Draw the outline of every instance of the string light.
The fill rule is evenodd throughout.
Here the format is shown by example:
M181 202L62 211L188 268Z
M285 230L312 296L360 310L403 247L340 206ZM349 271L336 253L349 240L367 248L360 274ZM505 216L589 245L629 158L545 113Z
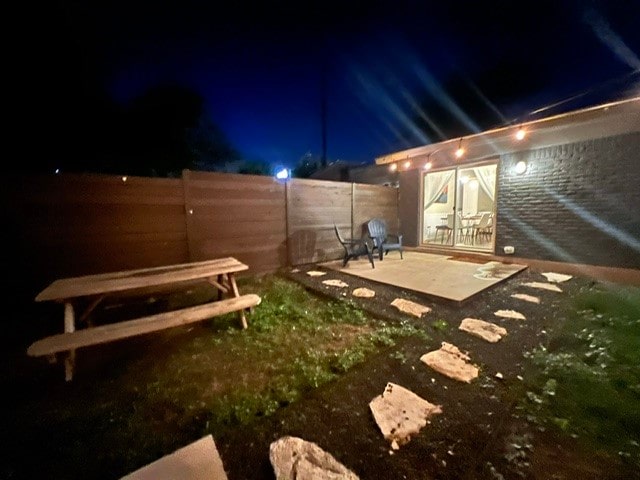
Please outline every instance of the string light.
M391 172L392 170L392 172L397 170L397 165L396 163L392 163L393 164L390 164L389 169Z
M428 161L428 162L424 164L423 169L426 170L430 170L432 167L432 163Z
M524 139L526 135L526 131L525 130L521 125L516 132L515 135L516 140L520 141Z
M461 158L464 154L466 149L462 148L462 138L460 138L458 148L455 153L456 158Z
M410 168L411 164L411 161L410 160L406 160L404 164L404 168L406 169Z

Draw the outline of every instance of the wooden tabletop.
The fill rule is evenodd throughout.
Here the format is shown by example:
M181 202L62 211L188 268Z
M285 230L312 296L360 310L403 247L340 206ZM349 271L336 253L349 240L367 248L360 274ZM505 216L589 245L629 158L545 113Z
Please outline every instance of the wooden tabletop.
M37 295L35 301L65 300L80 297L132 290L148 287L167 285L216 276L220 274L233 273L248 270L248 266L231 257L212 260L173 265L108 273L61 279L55 281Z

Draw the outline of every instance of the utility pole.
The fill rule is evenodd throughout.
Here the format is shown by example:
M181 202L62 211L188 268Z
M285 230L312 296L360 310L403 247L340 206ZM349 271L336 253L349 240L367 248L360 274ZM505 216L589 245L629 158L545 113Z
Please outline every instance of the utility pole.
M321 125L322 149L321 164L323 168L327 166L327 90L326 67L326 59L323 57L321 72Z

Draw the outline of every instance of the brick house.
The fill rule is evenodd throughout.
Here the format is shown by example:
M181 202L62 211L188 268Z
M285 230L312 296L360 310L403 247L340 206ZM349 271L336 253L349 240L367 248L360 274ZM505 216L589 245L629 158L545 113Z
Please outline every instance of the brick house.
M543 265L550 267L573 267L573 271L590 268L625 270L636 277L640 268L640 96L481 133L397 152L376 158L376 169L386 166L393 177L398 179L400 222L405 245L431 251L462 252Z

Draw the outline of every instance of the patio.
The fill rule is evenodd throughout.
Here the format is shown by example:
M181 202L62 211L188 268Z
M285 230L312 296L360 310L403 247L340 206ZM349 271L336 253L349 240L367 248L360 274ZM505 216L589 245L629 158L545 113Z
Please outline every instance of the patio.
M392 252L381 261L376 260L374 270L366 257L350 261L344 268L341 261L335 261L319 264L323 267L376 282L397 286L429 297L435 300L444 300L461 304L479 293L526 269L527 265L509 264L493 261L478 263L478 261L464 260L450 256L410 251L405 251L403 260L397 252Z

